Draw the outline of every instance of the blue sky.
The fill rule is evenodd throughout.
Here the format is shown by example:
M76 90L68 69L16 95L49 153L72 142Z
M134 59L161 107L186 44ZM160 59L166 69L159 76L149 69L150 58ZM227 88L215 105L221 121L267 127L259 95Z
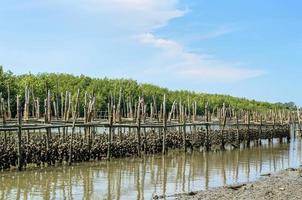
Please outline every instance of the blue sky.
M185 89L203 92L228 94L252 99L275 102L284 102L293 101L302 106L302 94L299 90L302 83L302 61L302 2L298 0L255 0L251 1L233 0L228 1L214 0L46 0L11 0L0 2L0 64L6 69L18 74L30 72L34 73L43 72L64 72L76 74L83 74L95 77L131 78L143 82L152 83L172 89Z

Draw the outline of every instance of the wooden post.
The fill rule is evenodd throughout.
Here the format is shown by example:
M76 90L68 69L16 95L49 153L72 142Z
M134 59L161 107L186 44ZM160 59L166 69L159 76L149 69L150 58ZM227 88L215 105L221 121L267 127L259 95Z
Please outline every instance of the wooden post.
M60 114L61 120L64 120L65 119L64 114L64 106L65 108L64 104L65 106L64 101L64 95L62 91L61 94L61 114L60 112L61 116Z
M185 108L184 107L186 106L181 106L182 110L182 114L183 124L183 148L186 152L186 123L185 112Z
M58 82L57 81L56 90L56 99L55 103L56 101L55 105L56 103L56 108L55 113L56 111L56 118L58 121L59 117L59 111L60 113L59 108L59 88L58 90L59 86Z
M298 131L299 135L301 131L301 120L300 113L300 109L301 108L297 107L297 111L298 125Z
M73 119L72 130L70 138L69 151L69 165L71 165L72 161L73 142L73 137L75 130L75 125L77 118L77 112L79 97L80 90L78 89L77 93L76 100L75 108L73 112Z
M206 151L209 151L210 149L209 132L209 123L208 125L209 121L209 117L208 106L208 101L205 106L205 114L206 128L206 132L205 145L204 145L206 149Z
M117 119L118 123L121 123L121 117L122 119L121 112L121 106L122 94L122 90L120 87L119 96L118 103L116 113L117 111L116 116L117 114Z
M10 87L8 84L7 95L7 111L8 117L7 115L8 119L11 119L11 114L10 99Z
M40 100L38 97L36 100L36 117L39 121L40 115Z
M250 111L248 111L247 114L247 136L248 134L247 142L247 146L249 149L250 145L251 138L250 127Z
M109 130L107 142L108 142L107 145L108 145L107 150L107 159L110 160L111 156L111 149L112 137L112 133L113 117L113 108L112 101L109 106L108 114L109 120Z
M24 96L25 101L24 106L24 113L23 117L24 115L24 120L28 120L29 118L28 114L29 116L29 91L28 86L26 86Z
M276 117L276 113L274 111L273 118L273 129L270 139L270 141L272 141L274 137L275 133Z
M258 140L258 144L261 145L262 132L263 120L263 116L261 113L260 118L260 125L259 129L260 129L259 131L259 135L257 139Z
M57 108L56 101L53 101L53 109L55 118L58 119L57 112Z
M69 95L68 91L66 91L65 98L64 104L65 102L64 107L64 120L67 121L67 116L68 102L68 95Z
M225 150L225 142L224 135L224 131L226 124L227 115L226 114L225 104L222 105L224 105L223 108L222 112L223 116L222 114L223 118L223 127L221 129L221 150Z
M172 105L171 109L169 113L168 120L166 120L171 122L173 116L173 112L176 104L176 101L174 101Z
M1 108L1 112L3 123L3 127L7 126L6 125L6 118L5 107L5 103L3 98L1 98L1 106L0 110ZM7 133L8 132L4 131L4 145L5 149L7 145Z
M71 103L71 92L69 92L68 95L68 105L66 115L66 121L68 121L70 117L70 113L71 105L72 101Z
M31 91L32 97L32 117L35 118L36 116L36 112L37 108L36 105L36 101L33 89L32 87Z
M22 113L20 101L19 96L17 96L17 105L18 121L18 138L17 149L18 161L17 159L18 165L18 170L21 171L22 169L23 164L22 151L22 146L21 148L22 140Z
M86 113L88 113L87 109L88 111L87 96L87 92L85 92L84 101L84 124L87 124L88 120L88 114ZM89 142L87 138L88 138L88 129L85 125L84 130L84 137L87 142ZM112 108L108 107L108 111L110 112L110 109ZM108 106L110 106L109 103Z
M139 98L136 111L137 111L137 137L138 140L137 147L138 156L141 156L141 99L139 96Z
M166 152L166 140L167 124L166 108L166 96L164 93L163 102L163 140L162 149L162 153L165 154Z
M240 148L240 136L239 133L240 135L239 130L239 118L237 110L235 113L236 121L236 147L239 148Z
M44 124L48 124L48 116L47 111L48 113L47 108L47 99L44 99ZM49 148L49 132L47 127L46 129L46 148L47 152Z

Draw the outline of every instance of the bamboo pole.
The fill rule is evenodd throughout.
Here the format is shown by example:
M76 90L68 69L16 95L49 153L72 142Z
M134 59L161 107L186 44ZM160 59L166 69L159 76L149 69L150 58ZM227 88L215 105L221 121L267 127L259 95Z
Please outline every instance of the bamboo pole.
M18 135L17 152L18 158L17 163L18 161L17 167L18 165L18 170L21 171L22 169L23 164L22 151L22 145L21 147L22 141L22 112L19 96L17 96L17 105L18 121Z
M77 92L76 101L75 108L73 112L73 119L72 130L70 138L69 151L69 164L70 166L72 162L72 158L73 144L73 137L75 130L75 126L78 115L77 114L77 110L79 102L79 95L80 91L79 88Z
M221 130L221 150L225 150L225 142L224 135L224 131L226 124L227 116L225 106L223 106L222 115L223 113L222 117L223 115L223 122Z
M167 127L167 123L166 108L166 96L164 93L163 102L163 140L162 149L162 153L165 154L166 152L166 141Z
M206 134L205 145L204 145L206 149L206 151L209 151L210 150L210 146L209 133L209 126L208 124L209 120L209 116L208 101L205 106L205 113L206 129Z
M10 99L10 87L8 84L7 91L7 111L8 115L7 118L10 119L11 119L12 115L11 114Z
M137 137L138 140L137 147L138 156L141 156L141 99L139 96L139 98L136 111L137 111Z
M182 106L182 112L183 126L183 148L186 152L186 121L185 114L186 110L185 112L185 106Z
M109 130L107 142L107 159L110 160L111 156L111 149L112 137L112 133L113 117L113 108L112 101L111 103L108 107L109 111L108 109L109 125Z

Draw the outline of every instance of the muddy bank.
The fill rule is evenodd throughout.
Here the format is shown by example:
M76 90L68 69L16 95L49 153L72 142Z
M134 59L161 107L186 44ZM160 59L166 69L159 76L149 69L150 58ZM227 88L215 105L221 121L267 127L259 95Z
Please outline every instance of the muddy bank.
M265 174L258 180L254 182L247 183L235 185L231 185L227 186L210 189L205 191L197 192L191 192L184 194L180 194L167 197L165 198L170 199L198 200L204 199L207 200L215 200L244 199L255 199L259 200L264 199L301 199L302 195L302 168L297 169L291 168L288 169L275 174ZM164 197L155 196L154 199L164 199Z

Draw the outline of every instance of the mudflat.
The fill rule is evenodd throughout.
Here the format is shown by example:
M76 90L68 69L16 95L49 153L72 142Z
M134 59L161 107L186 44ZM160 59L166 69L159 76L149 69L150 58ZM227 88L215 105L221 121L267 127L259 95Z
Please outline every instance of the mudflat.
M285 170L275 174L263 174L261 178L254 182L252 182L234 185L229 185L198 192L191 192L183 194L179 194L163 198L173 199L196 200L216 200L245 199L255 199L259 200L274 199L282 200L284 199L297 200L302 198L302 168L289 168Z

